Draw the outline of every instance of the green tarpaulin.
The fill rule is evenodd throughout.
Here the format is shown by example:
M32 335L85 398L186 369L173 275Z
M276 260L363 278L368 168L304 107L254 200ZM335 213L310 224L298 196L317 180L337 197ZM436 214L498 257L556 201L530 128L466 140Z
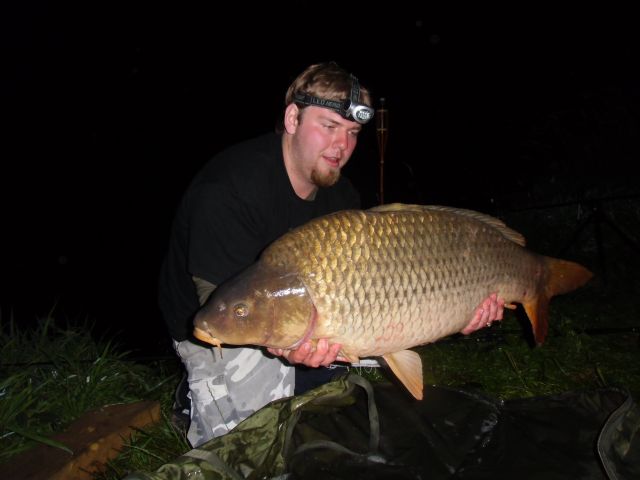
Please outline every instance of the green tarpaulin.
M640 409L626 391L612 388L506 401L489 398L479 393L438 387L425 387L424 400L416 401L395 385L371 384L360 377L351 375L296 397L272 403L248 418L229 433L211 441L153 472L133 472L125 480L228 479L512 479L600 479L627 480L640 478Z

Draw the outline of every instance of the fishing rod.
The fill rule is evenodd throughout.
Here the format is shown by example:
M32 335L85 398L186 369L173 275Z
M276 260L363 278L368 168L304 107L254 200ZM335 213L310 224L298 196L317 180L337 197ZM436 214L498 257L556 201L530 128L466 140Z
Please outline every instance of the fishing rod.
M379 204L384 204L384 173L385 153L388 136L388 113L385 104L385 98L380 98L380 105L376 112L376 129L379 157Z

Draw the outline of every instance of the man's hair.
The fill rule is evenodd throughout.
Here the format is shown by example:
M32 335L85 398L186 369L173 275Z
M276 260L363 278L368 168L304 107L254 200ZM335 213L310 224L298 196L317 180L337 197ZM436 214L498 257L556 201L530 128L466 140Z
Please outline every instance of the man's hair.
M288 88L285 98L285 106L295 102L294 94L306 94L323 99L341 101L349 99L350 97L352 85L352 76L335 62L327 62L325 63L315 64L310 66L297 77ZM370 93L366 88L360 85L360 94L359 103L372 107L372 101Z

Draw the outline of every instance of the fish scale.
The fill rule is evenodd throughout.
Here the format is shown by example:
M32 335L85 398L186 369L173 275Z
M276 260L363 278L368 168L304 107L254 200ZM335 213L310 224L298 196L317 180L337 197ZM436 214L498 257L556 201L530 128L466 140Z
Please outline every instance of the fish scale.
M252 267L219 287L196 316L194 335L213 344L260 345L278 348L295 348L303 341L324 338L342 345L342 356L353 362L368 356L383 356L393 371L417 399L422 397L422 363L411 347L431 342L460 331L469 323L477 306L494 291L508 303L522 303L532 323L536 340L541 344L547 332L548 303L552 296L579 288L592 274L579 264L536 254L526 249L522 235L508 228L500 220L478 212L448 207L393 204L366 210L346 210L318 218L287 233L270 245Z
M304 239L302 234L295 238L295 249L303 250L299 242L310 241L322 246L314 250L320 259L302 260L301 268L312 297L317 290L323 300L314 300L320 319L328 319L323 322L324 328L318 333L345 345L345 351L356 356L380 355L392 344L402 350L414 342L427 343L437 337L455 332L464 327L476 305L487 295L492 285L483 285L480 292L454 310L459 320L452 322L443 312L452 310L443 302L429 303L427 299L412 294L415 284L437 297L440 292L447 291L449 296L459 298L462 292L463 281L461 269L469 269L466 264L455 260L451 254L455 252L450 245L442 258L442 268L434 271L436 285L423 282L413 266L418 260L418 266L426 264L431 256L438 256L447 244L455 244L459 231L454 230L450 221L441 228L428 229L436 220L432 214L423 221L416 222L413 214L383 215L379 214L368 217L360 212L353 212L348 221L343 218L329 217L323 224L322 233L316 238ZM374 252L373 256L360 264L354 255L342 254L331 258L341 259L340 270L350 268L373 276L373 297L378 299L379 307L370 313L359 295L355 294L361 287L361 278L348 290L343 283L334 282L333 271L324 260L338 247L330 245L338 238L346 239L350 237L345 229L357 222L368 223L369 237L352 236L359 243L352 243L351 249L357 247ZM415 332L411 335L400 334L383 342L375 342L373 338L382 336L389 321L408 327L404 331ZM425 239L437 240L437 234L443 236L434 251L424 247ZM343 315L345 299L354 299L349 304L352 317ZM372 330L368 336L364 336L361 327L368 316L367 326ZM483 269L480 265L478 281L482 283ZM480 229L482 234L487 234L486 229ZM342 329L340 323L345 323Z

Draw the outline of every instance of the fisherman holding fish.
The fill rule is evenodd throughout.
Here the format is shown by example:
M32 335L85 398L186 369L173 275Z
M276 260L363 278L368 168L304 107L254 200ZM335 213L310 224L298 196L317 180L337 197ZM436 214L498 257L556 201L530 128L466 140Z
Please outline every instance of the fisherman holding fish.
M191 404L188 440L195 447L229 431L245 418L271 401L303 392L328 381L343 369L326 368L339 361L340 344L331 344L327 339L307 340L291 349L231 347L212 348L192 337L194 316L216 287L254 263L265 248L288 231L320 216L341 210L360 208L359 195L348 180L339 174L355 149L360 131L374 116L370 92L354 77L333 62L310 66L295 79L286 92L284 116L281 132L264 135L235 145L213 157L194 178L181 201L172 228L168 251L162 267L159 284L159 303L175 348L187 371ZM502 319L503 303L495 294L483 301L462 333L466 334Z

